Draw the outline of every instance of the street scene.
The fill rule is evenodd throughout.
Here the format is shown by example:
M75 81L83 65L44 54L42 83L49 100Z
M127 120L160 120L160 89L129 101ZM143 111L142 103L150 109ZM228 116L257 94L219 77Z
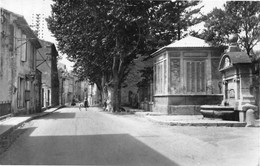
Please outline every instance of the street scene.
M1 17L0 32L0 165L150 165L188 166L192 165L205 166L260 166L260 10L260 1L236 1L216 0L212 1L146 0L0 0L0 13Z

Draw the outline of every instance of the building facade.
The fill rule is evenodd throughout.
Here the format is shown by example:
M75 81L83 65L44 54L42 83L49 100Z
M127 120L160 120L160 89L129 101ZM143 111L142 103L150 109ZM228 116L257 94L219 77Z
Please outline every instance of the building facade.
M139 108L144 109L147 111L153 111L146 108L148 108L147 104L153 100L152 93L152 88L151 86L152 82L152 78L148 78L150 74L150 76L152 76L152 72L153 71L149 72L148 67L152 69L153 63L152 59L150 59L146 60L144 56L140 56L136 59L135 59L133 64L128 68L132 69L130 70L122 89L121 90L121 101L122 105L127 106L134 108ZM145 72L146 76L143 76Z
M74 96L76 100L76 101L83 102L86 96L87 98L88 96L88 81L86 80L81 80L83 81L75 79L75 92Z
M38 39L30 28L23 16L14 13L4 9L0 7L1 13L1 19L0 28L1 36L0 45L1 49L0 68L0 87L6 87L0 89L0 96L1 102L8 103L9 107L8 109L2 109L1 107L1 112L5 110L10 110L6 114L27 114L31 113L36 112L36 97L35 87L39 85L35 84L36 66L36 55L37 49L41 48L41 45Z
M73 75L72 73L67 70L66 65L62 64L63 63L58 63L58 81L60 86L59 87L59 100L61 105L70 104L71 104L73 97L75 100L75 80L77 80Z

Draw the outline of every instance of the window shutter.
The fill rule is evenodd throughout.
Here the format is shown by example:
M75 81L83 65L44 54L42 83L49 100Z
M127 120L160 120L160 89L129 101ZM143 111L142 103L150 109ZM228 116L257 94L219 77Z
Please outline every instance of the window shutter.
M195 75L196 77L195 73L196 74L195 62L191 62L191 83L192 87L191 88L191 92L195 92L196 83L195 79L196 81Z
M186 84L187 92L190 93L198 93L205 92L205 62L203 61L186 61Z
M197 92L202 92L202 85L201 84L202 80L201 75L202 77L201 69L201 65L202 63L201 62L197 62L196 65L196 71L197 77L196 75L197 79L196 81L197 83Z
M186 63L187 69L186 80L187 84L186 82L187 86L186 84L187 88L187 92L190 92L191 90L191 63L189 62Z
M205 77L206 73L205 72L205 62L201 62L201 73L200 71L201 75L201 88L202 92L205 92L206 91L205 82L206 82Z
M25 62L27 59L27 55L26 57L27 53L26 50L27 44L26 35L22 34L21 47L21 61Z
M11 23L9 26L10 32L9 41L10 45L9 46L9 51L12 51L13 53L14 49L14 27Z

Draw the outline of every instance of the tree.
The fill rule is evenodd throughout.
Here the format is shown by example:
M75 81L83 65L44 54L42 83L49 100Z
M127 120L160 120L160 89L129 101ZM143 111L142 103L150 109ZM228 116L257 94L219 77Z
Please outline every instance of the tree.
M192 26L201 21L198 16L194 18L193 16L199 13L201 8L202 7L195 7L201 2L197 1L162 1L155 3L155 4L151 10L150 26L150 30L149 32L153 39L157 41L155 47L161 47L169 44L176 40L180 40L184 35L184 31L186 31L188 27Z
M145 26L147 26L147 12L150 2L146 1L133 1L119 0L101 1L91 0L87 1L81 0L55 0L52 9L52 15L48 20L49 28L54 34L58 41L58 47L62 52L67 54L70 59L76 62L75 65L77 73L82 77L88 77L91 81L100 85L101 79L104 74L107 73L112 76L108 85L113 87L114 93L113 107L115 111L119 109L120 101L119 95L122 82L128 70L128 66L140 51L145 38Z
M176 32L180 36L181 30L186 28L190 24L185 14L187 7L194 6L198 2L161 2L142 0L138 1L128 0L87 0L54 0L52 7L52 15L47 20L49 28L56 38L58 42L58 47L61 52L67 54L70 60L75 61L75 71L82 79L87 77L92 82L96 83L101 91L105 81L108 87L112 87L114 96L112 102L114 111L119 110L120 102L120 94L121 87L129 71L129 66L137 56L139 54L143 55L153 49L154 45L158 45L157 37L165 41L166 44L176 39ZM171 29L167 30L162 30L174 20L176 21L171 24ZM152 41L146 40L149 34L154 40ZM174 29L178 23L178 33ZM171 11L170 15L163 15ZM160 17L162 21L158 23L157 22ZM166 34L170 35L168 38Z
M224 6L224 10L216 8L206 16L204 17L205 23L205 30L200 36L217 46L222 45L227 45L229 36L233 33L239 34L239 42L240 46L245 49L248 55L251 56L252 54L252 49L260 40L260 2L256 1L228 1Z

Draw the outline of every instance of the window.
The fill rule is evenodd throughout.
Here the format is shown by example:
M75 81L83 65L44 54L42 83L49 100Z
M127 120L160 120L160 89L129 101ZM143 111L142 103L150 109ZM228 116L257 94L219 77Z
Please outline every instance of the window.
M185 61L186 67L186 74L186 92L189 93L193 93L198 94L206 92L206 81L205 74L206 76L205 69L205 61L196 61L192 60L194 61Z
M47 97L47 106L50 106L50 90L46 91L48 92Z
M18 100L17 98L18 104L18 108L24 107L25 95L25 79L20 77L19 77L18 81L19 79L18 86Z
M25 101L29 101L30 99L30 82L31 81L27 80L25 82Z
M42 94L41 99L41 106L44 107L44 95L45 97L44 92L44 88L42 88L42 92L41 96Z
M12 51L13 51L14 47L14 38L15 30L13 25L11 23L9 26L10 31L9 40L10 44L9 45L9 50Z

